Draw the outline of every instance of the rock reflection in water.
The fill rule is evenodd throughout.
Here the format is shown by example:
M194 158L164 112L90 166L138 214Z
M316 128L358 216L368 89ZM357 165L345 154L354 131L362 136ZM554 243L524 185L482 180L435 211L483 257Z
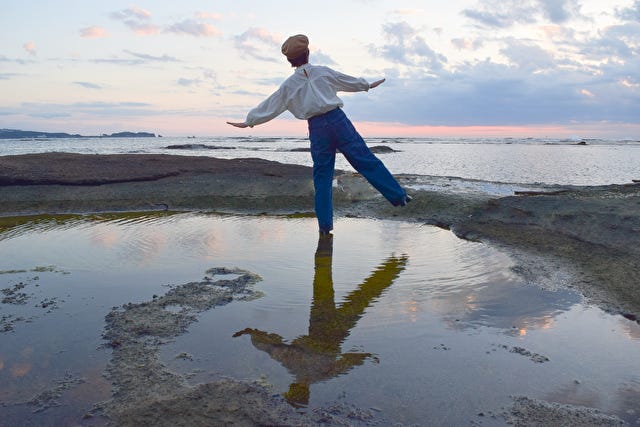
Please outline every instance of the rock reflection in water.
M275 360L279 362L296 378L284 395L287 401L295 407L309 404L311 384L327 380L346 373L353 368L364 363L373 354L361 352L352 352L342 353L341 346L366 310L394 281L405 268L408 260L407 256L391 256L379 265L354 291L347 295L344 302L339 306L335 304L332 274L332 262L333 244L332 236L320 237L315 255L315 264L313 284L313 299L310 311L308 334L297 338L287 344L280 335L250 328L237 332L234 337L248 334L256 348L267 353Z

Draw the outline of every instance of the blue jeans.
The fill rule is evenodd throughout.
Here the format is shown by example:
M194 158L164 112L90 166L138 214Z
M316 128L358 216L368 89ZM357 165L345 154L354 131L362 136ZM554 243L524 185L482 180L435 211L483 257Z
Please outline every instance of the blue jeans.
M332 185L334 173L336 151L340 151L351 165L361 174L394 206L400 205L405 201L406 193L384 165L369 149L350 121L339 107L329 112L312 118L308 120L313 164L313 174L315 193L315 211L318 221L320 232L327 232L333 229Z

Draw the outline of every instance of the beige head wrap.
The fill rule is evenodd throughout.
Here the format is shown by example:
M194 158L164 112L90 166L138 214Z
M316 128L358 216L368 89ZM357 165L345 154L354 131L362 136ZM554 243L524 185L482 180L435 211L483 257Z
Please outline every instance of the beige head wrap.
M294 59L302 55L308 49L309 41L307 36L300 34L289 37L283 44L281 50L284 55L289 59Z

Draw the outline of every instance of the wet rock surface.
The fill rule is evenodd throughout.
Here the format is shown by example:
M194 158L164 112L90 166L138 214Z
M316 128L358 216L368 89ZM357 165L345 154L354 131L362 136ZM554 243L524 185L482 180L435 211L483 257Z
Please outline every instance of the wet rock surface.
M631 314L640 312L640 246L640 185L612 185L593 187L572 187L561 193L550 195L514 196L491 200L485 205L473 210L469 218L454 225L454 232L461 237L495 242L548 259L551 266L569 263L576 276L571 285L579 290L591 301L608 311Z
M0 186L15 185L99 185L123 182L154 181L168 177L177 177L192 174L214 174L218 176L230 176L240 178L247 175L247 169L253 178L286 175L291 179L308 175L310 168L302 166L288 165L255 158L230 160L199 156L146 155L136 154L93 155L69 153L44 153L7 156L0 156Z
M65 392L87 381L85 379L71 372L66 372L63 378L57 380L53 387L38 394L25 403L30 406L34 407L33 412L34 413L42 412L52 407L60 406L61 404L59 400Z
M560 426L573 427L620 426L625 425L624 421L617 417L604 414L597 410L591 408L547 402L522 396L513 397L513 406L503 414L504 419L511 425L520 427L525 426Z
M0 289L0 334L14 332L18 324L31 322L35 319L59 309L64 300L57 296L51 297L45 297L40 295L41 300L24 311L22 315L14 313L9 307L14 306L30 306L33 302L36 296L34 292L39 286L40 278L37 274L31 276L12 284L13 285ZM56 268L55 266L39 266L29 270L16 270L0 271L0 274L43 273L47 272L63 274L67 274L67 272ZM37 310L28 310L34 306Z
M39 154L0 157L0 216L29 214L151 210L211 210L232 212L239 211L251 213L274 212L278 213L309 208L313 203L313 186L311 180L311 168L257 159L243 159L229 160L204 157L157 155L86 155L63 153Z

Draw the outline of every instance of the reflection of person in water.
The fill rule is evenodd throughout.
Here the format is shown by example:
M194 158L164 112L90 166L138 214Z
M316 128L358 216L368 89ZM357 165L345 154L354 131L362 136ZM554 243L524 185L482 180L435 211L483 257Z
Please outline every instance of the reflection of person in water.
M399 257L391 256L377 267L367 279L348 295L339 307L335 306L332 276L332 235L320 237L315 257L315 271L313 285L313 300L310 312L309 334L295 339L289 344L285 343L280 335L249 328L236 333L234 336L249 334L255 347L267 353L274 359L280 362L296 378L285 395L286 400L294 406L309 404L309 386L313 383L329 379L348 372L351 368L361 365L372 354L368 353L341 353L341 345L363 314L365 309L388 288L404 269L408 260L406 256Z

